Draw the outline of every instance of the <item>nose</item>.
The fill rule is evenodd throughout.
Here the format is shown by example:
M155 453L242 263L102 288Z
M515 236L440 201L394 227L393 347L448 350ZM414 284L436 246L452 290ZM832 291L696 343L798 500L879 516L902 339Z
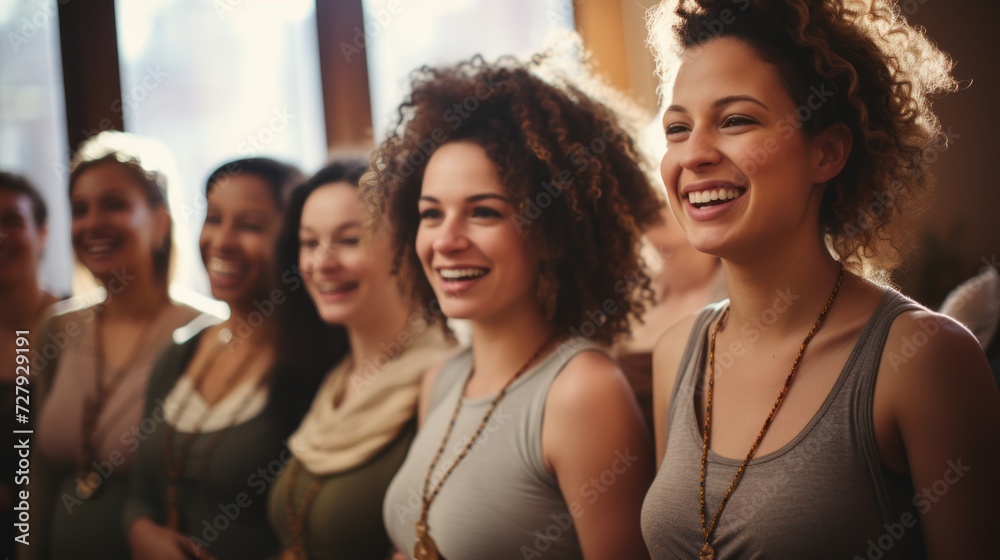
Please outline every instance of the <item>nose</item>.
M93 229L99 226L102 220L99 212L93 208L87 208L82 213L74 215L72 219L72 224L75 229L86 230Z
M216 251L224 253L231 252L239 247L238 238L238 233L232 224L222 224L221 227L216 228L212 240L213 247Z
M435 252L444 254L458 252L462 251L468 248L470 244L469 240L464 230L464 226L457 218L445 220L437 230L437 234L432 243L432 247Z
M328 272L336 271L340 269L342 264L340 257L332 243L321 243L305 258L310 262L302 263L313 269Z
M722 159L717 144L717 136L714 130L706 127L696 127L691 132L684 144L683 151L679 162L683 168L690 171L697 171L719 163Z

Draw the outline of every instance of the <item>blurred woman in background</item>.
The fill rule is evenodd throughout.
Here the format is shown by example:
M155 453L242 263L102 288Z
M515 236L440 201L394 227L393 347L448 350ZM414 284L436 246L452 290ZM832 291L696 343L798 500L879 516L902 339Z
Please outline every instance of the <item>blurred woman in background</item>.
M441 327L441 317L414 305L411 291L401 276L392 272L391 226L373 223L359 193L358 182L368 166L366 161L342 160L329 165L295 190L286 210L284 229L279 241L279 269L297 268L306 289L293 292L278 314L282 319L279 352L292 354L302 364L300 369L317 368L328 374L302 424L288 442L294 457L271 488L269 512L271 521L289 558L384 560L392 549L380 515L386 488L402 462L415 433L419 385L425 371L452 346Z
M276 327L273 313L298 286L290 271L275 271L275 245L288 189L301 178L294 167L264 157L235 160L219 167L209 176L206 186L207 212L200 239L201 256L209 276L212 296L228 304L231 316L223 323L206 328L185 341L169 345L155 365L145 400L144 417L156 419L142 437L138 463L123 523L134 558L199 558L242 559L265 558L277 551L278 543L266 520L266 490L286 459L284 441L298 424L313 395L318 379L307 380L277 363L275 349Z
M42 288L39 276L39 267L47 237L47 206L39 191L23 176L0 171L0 359L11 367L5 367L0 375L0 409L4 416L8 434L18 430L30 430L34 424L18 423L16 415L30 411L29 387L23 386L18 400L17 377L22 376L28 382L31 369L27 352L33 347L34 335L46 309L57 301L57 297ZM14 508L17 489L13 479L9 478L0 483L0 521L10 528L14 522ZM2 461L4 472L17 472L18 451L9 445L3 452ZM13 557L15 540L9 539L4 548L7 557ZM22 357L18 358L17 348L22 348ZM19 333L25 338L18 344Z
M86 141L73 161L69 181L72 245L78 261L104 288L97 295L84 295L60 305L62 312L48 320L36 335L34 372L38 377L34 395L41 404L36 434L39 468L32 471L33 527L32 546L22 548L29 556L44 558L128 558L128 548L119 524L136 461L139 439L136 432L143 421L141 403L156 354L169 342L172 332L198 315L194 309L172 302L167 292L171 244L171 221L166 202L164 177L154 168L146 167L150 141L117 132L105 132Z

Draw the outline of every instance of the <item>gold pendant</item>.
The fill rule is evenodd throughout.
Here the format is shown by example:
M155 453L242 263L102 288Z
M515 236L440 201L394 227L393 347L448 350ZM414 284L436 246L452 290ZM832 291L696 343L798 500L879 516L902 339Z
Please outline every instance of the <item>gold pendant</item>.
M416 560L437 560L439 557L435 543L429 534L427 525L424 520L419 520L416 526L417 534L417 539L414 548L414 556Z
M87 482L85 478L77 477L76 482L76 492L78 497L82 500L88 500L94 496L96 492Z
M715 556L715 551L707 541L701 549L699 555L700 560L714 560Z
M81 498L83 500L87 500L96 496L103 481L100 475L95 472L91 472L83 476L78 476L76 482L77 493Z

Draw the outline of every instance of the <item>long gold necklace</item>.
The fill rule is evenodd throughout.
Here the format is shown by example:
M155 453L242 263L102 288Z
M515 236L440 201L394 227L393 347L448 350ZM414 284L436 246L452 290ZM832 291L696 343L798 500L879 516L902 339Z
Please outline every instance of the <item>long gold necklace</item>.
M417 539L414 548L414 556L416 560L437 560L439 556L436 544L429 533L428 520L430 506L446 481L458 465L467 455L485 428L493 412L513 382L526 372L528 368L559 335L555 334L548 338L506 383L494 398L475 432L432 490L430 484L433 472L444 451L462 406L463 395L475 371L474 365L465 381L441 443L429 466L422 488L422 505L419 519L416 525Z
M164 451L166 478L165 501L166 527L176 531L180 524L178 502L178 483L191 448L208 417L211 407L206 407L195 423L195 427L180 444L180 453L174 454L174 440L177 430L170 422L165 422ZM215 363L226 343L220 343L213 350L193 379L192 388L178 406L175 418L179 421L194 394L199 391L210 367ZM233 413L226 428L217 431L215 436L207 447L204 462L206 466L211 453L232 426L257 392L270 378L264 374L255 389L251 390ZM262 352L263 347L257 347L246 355L225 381L224 386L231 388L236 386L246 376L252 359Z
M92 465L96 453L92 440L95 434L98 420L105 406L120 385L129 369L134 364L139 352L147 343L154 320L159 314L149 316L145 321L133 345L122 364L110 377L108 383L103 382L106 358L104 350L103 319L105 304L97 305L95 316L95 386L93 394L84 399L81 427L81 445L77 463L76 490L79 497L84 501L96 496L103 482L101 475L94 471Z
M739 467L720 504L710 524L706 524L705 496L705 486L707 467L707 456L709 447L714 379L714 359L716 335L728 318L730 309L726 309L711 333L709 348L709 370L707 400L704 425L699 484L699 511L704 542L699 554L700 560L715 560L715 551L710 543L710 539L723 510L741 478L749 462L755 453L765 434L788 389L806 348L822 324L838 294L844 277L844 268L841 266L835 286L826 304L803 341L789 373L762 427L745 458Z
M304 530L309 512L322 487L322 482L320 478L314 477L308 489L300 510L296 511L295 496L295 487L300 473L304 468L300 461L295 461L289 466L289 478L286 493L285 508L286 518L291 536L291 545L282 552L280 556L281 560L307 560L308 556L305 546L304 537Z

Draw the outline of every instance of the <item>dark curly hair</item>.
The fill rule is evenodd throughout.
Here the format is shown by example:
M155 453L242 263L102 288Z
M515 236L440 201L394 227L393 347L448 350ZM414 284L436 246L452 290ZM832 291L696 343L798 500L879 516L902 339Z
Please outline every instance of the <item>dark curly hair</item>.
M435 296L423 273L414 246L419 223L418 202L427 161L440 145L454 141L472 141L484 148L513 200L519 201L513 220L532 242L543 249L558 287L550 320L559 329L578 328L612 299L619 310L598 323L591 338L606 345L629 330L628 315L640 316L653 296L638 253L641 233L649 224L658 222L660 202L650 184L632 137L639 128L607 105L624 101L610 96L610 89L583 74L569 76L548 53L523 63L507 56L491 64L478 56L454 66L418 69L411 75L412 91L398 109L398 122L372 157L373 174L362 181L366 198L378 216L384 216L393 227L396 266L415 272L412 283L417 300L433 309Z
M918 29L908 25L895 4L884 0L667 0L648 13L649 43L655 54L663 90L672 80L680 58L715 37L735 37L748 43L762 60L774 65L796 106L810 110L795 114L806 133L815 134L838 122L851 128L853 149L841 174L827 185L820 211L820 226L829 247L853 271L873 277L896 268L913 246L904 221L931 183L928 165L947 144L931 106L932 96L957 88L950 74L951 60ZM818 109L813 109L816 91L825 92Z

